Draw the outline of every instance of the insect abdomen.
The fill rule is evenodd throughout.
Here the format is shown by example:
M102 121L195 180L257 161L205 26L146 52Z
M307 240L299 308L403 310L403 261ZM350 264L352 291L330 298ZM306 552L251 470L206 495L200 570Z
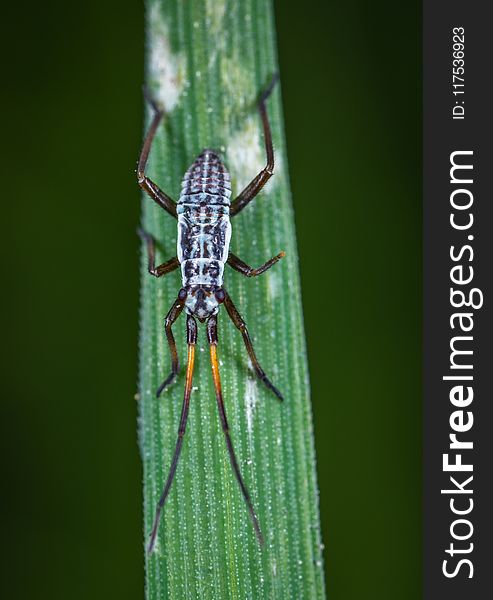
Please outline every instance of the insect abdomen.
M197 285L217 287L222 286L224 265L228 258L231 229L229 214L231 189L230 184L230 176L221 160L214 151L204 150L190 167L183 178L180 199L177 206L178 224L177 254L181 265L183 287Z

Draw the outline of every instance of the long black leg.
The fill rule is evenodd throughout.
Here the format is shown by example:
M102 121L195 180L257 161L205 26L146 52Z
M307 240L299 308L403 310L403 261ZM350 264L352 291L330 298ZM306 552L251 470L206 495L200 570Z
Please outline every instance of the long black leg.
M278 79L278 73L273 77L268 87L264 90L259 99L258 104L258 108L262 119L264 134L265 147L267 162L264 168L242 191L231 204L230 215L234 216L240 212L261 190L272 175L274 168L274 154L271 131L266 108L266 101L270 95Z
M224 290L225 294L224 304L230 318L241 333L248 353L256 374L259 379L275 394L280 401L283 401L283 397L281 393L271 382L266 375L258 361L253 346L246 324L232 301L228 293Z
M266 262L258 268L252 268L231 252L229 252L227 263L230 266L235 270L239 272L247 277L255 277L262 274L266 271L281 259L285 256L285 252L283 251L277 255Z
M170 375L161 383L156 392L156 396L159 397L164 389L173 382L177 375L179 370L179 362L176 344L172 331L172 326L181 313L184 307L185 300L180 298L179 296L169 311L165 319L165 331L171 355L171 360L172 366Z
M211 316L207 324L207 333L210 349L211 364L217 403L222 427L224 434L233 471L238 482L243 496L248 508L259 544L263 545L264 541L258 520L251 499L250 495L242 478L240 470L234 450L230 434L229 426L226 415L222 393L217 353L217 344L218 340L217 333L217 320L216 316Z
M148 548L149 553L153 552L160 520L161 512L169 492L175 475L178 462L182 447L184 434L185 434L188 415L194 368L195 348L197 337L197 326L196 322L192 316L188 314L187 318L188 358L184 396L176 445L169 472L166 482L157 506L156 513L150 537Z
M139 228L137 231L139 236L146 242L148 261L148 272L155 277L158 278L171 272L178 268L180 264L176 256L156 267L155 264L155 240L153 236L147 232Z
M163 115L163 110L151 99L145 94L153 109L154 113L153 119L142 148L137 167L137 180L140 187L163 209L176 218L177 216L176 203L149 178L145 174L145 170L152 142L159 124Z

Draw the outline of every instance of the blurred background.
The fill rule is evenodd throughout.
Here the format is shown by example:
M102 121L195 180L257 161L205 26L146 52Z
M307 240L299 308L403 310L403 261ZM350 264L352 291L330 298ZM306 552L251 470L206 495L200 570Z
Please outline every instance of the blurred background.
M144 58L143 3L120 0L39 3L28 0L21 5L9 3L2 7L2 218L2 393L1 414L3 584L5 598L67 599L143 598L140 461L136 441L136 407L138 284L138 242L134 231L139 218L139 192L133 174L142 138L142 85ZM280 0L276 2L280 64L291 179L296 216L314 414L328 597L337 600L419 598L421 579L421 19L419 2L354 2Z

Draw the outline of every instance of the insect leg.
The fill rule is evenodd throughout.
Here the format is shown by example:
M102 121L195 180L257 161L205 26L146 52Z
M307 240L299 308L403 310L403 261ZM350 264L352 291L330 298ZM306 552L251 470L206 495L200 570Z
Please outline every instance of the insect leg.
M263 545L264 541L258 520L247 488L242 478L239 466L237 461L232 442L223 400L217 354L217 320L216 316L211 316L207 324L207 335L210 348L210 354L212 371L217 403L222 427L233 471L238 482L244 499L248 508L259 544Z
M169 472L166 482L158 503L154 521L150 536L148 548L149 553L153 552L160 520L161 512L169 492L175 475L178 462L182 447L184 434L185 434L188 415L194 368L195 348L197 337L197 325L195 319L189 314L187 318L188 358L184 396L176 445Z
M229 316L237 328L241 333L248 353L256 374L259 379L275 394L280 401L283 401L284 399L281 393L271 382L266 375L258 361L254 349L246 324L231 299L228 293L224 289L225 295L224 304Z
M258 107L262 121L264 134L266 156L267 162L266 166L243 190L231 204L230 215L234 216L240 212L261 190L272 175L274 168L274 155L271 131L266 108L266 101L270 95L278 79L278 74L275 74L267 88L262 93L258 102Z
M179 362L176 344L172 331L172 326L183 310L185 301L178 297L166 316L165 321L165 331L171 354L172 369L170 375L161 383L156 392L156 397L159 397L164 389L173 382L177 375L179 370Z
M176 218L177 216L176 203L151 180L145 174L145 170L151 145L157 129L163 115L163 110L145 93L146 98L150 103L154 111L154 116L144 142L138 162L137 169L137 178L139 186L162 208Z
M178 268L180 264L176 256L156 267L155 264L155 240L153 236L147 232L139 228L137 231L138 235L146 242L148 259L148 272L155 277L158 278L171 272Z
M229 252L227 263L230 266L235 270L247 277L255 277L262 274L270 268L281 259L285 256L285 252L283 251L277 255L266 262L258 268L253 268L246 264L238 257L231 252Z

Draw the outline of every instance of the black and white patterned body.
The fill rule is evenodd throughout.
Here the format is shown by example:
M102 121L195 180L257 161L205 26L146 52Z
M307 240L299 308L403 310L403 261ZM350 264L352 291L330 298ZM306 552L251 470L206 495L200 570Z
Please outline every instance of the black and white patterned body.
M180 197L177 207L178 225L177 254L181 267L183 287L187 293L185 304L186 311L202 321L217 313L219 304L216 294L222 287L223 281L224 266L228 258L231 233L230 210L230 200L231 192L230 175L216 152L204 149L187 171L183 179Z

